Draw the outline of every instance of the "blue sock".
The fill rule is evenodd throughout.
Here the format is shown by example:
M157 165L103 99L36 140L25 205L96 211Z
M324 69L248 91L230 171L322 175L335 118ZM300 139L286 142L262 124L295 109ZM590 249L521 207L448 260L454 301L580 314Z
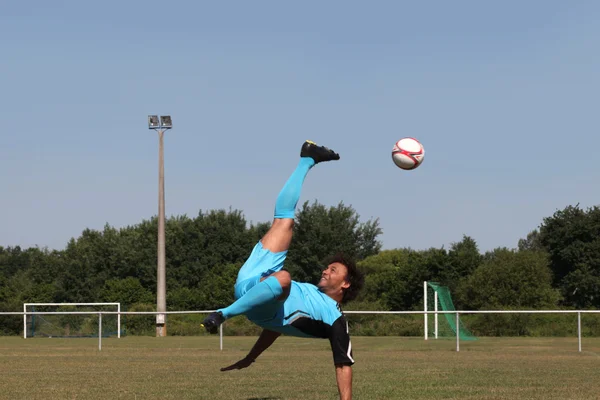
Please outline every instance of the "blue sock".
M276 277L272 276L255 285L241 297L231 305L223 309L217 310L222 312L223 316L227 319L233 317L244 314L253 309L276 299L282 295L283 290Z
M276 218L295 218L295 209L300 196L303 183L308 171L315 165L315 161L310 157L302 157L298 165L281 190L276 201L274 216Z

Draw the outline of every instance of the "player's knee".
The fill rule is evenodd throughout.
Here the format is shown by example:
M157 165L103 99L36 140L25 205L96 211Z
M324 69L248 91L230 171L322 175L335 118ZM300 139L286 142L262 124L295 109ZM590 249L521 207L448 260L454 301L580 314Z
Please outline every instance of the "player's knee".
M271 229L282 230L288 230L293 229L294 223L294 218L275 218L272 223L271 228Z
M289 272L287 271L279 271L273 274L273 276L275 276L284 291L284 292L288 291L291 286L291 276Z

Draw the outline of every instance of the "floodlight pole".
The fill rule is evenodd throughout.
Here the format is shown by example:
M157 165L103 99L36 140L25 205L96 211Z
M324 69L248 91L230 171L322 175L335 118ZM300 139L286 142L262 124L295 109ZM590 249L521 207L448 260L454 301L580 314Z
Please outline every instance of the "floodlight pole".
M164 130L159 130L159 198L158 233L158 249L157 254L158 258L157 265L157 312L166 311L166 296L165 245L165 205L164 182ZM156 324L156 337L162 337L166 336L166 314L158 314Z
M149 129L153 129L157 131L159 135L159 198L158 227L157 260L157 312L166 312L166 283L165 252L165 205L164 182L164 131L172 128L170 117L168 115L168 121L165 125L165 117L161 115L160 122L156 116L149 116ZM156 337L165 337L167 332L166 323L166 314L156 314ZM152 117L156 118L153 122Z

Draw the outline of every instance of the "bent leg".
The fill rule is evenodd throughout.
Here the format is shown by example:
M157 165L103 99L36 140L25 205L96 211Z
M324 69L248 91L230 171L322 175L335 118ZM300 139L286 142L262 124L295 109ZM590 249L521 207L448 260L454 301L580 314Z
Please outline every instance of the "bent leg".
M283 263L292 240L295 211L301 192L304 181L310 169L318 162L339 159L339 155L324 147L320 147L311 142L306 142L302 147L300 160L297 166L281 190L276 200L273 224L269 230L255 247L250 257L239 271L235 289L236 301L228 307L219 310L226 319L241 314L246 314L254 309L269 303L285 300L289 295L291 280L290 274L286 271L281 271Z
M220 310L226 320L235 316L246 314L251 311L270 303L285 301L289 295L291 284L291 277L288 271L278 271L269 276L260 278L260 282L246 292L243 296L228 307Z
M302 157L299 162L296 168L288 179L278 195L275 206L273 225L261 240L262 246L270 251L274 253L287 251L291 243L296 206L299 200L304 181L310 169L315 165L315 161L309 157Z
M269 276L262 277L260 280L261 282L272 277L276 278L278 282L282 289L282 294L276 299L279 301L285 301L288 297L290 293L291 285L291 274L287 271L279 271L274 273Z
M316 162L311 157L301 157L296 168L288 179L278 195L275 205L273 225L254 248L251 254L238 273L236 285L246 282L236 289L236 299L242 296L252 286L258 283L259 279L250 280L251 278L267 276L281 269L292 239L295 210L300 196L303 183L308 172Z
M302 157L298 165L280 192L276 201L273 224L254 249L251 255L239 272L235 289L236 301L228 307L219 310L226 319L239 315L247 313L255 308L273 301L283 301L288 297L291 283L291 278L288 272L281 269L292 239L295 209L300 196L302 185L309 170L315 163L312 158Z
M228 319L239 315L246 314L250 311L261 306L276 300L281 297L283 293L283 289L278 279L274 276L270 276L249 289L244 295L229 306L219 310L225 319Z
M265 235L260 240L262 247L274 253L284 252L288 250L292 240L293 233L294 219L288 218L283 219L274 219L272 225Z
M234 298L238 301L243 301L246 294L260 283L261 283L271 276L280 277L290 274L286 271L282 271L283 266L292 237L293 219L275 219L273 225L256 246L248 259L244 264L238 273L236 282L234 288ZM276 299L281 301L286 299L289 292L289 282L287 286L278 277L277 281L282 285L282 293L273 293Z

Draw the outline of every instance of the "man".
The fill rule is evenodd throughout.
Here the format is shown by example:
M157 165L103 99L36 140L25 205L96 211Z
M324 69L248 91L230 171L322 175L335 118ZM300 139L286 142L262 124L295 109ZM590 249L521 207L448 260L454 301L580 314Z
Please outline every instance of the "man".
M272 226L262 239L258 242L238 274L234 292L236 301L229 306L210 314L202 323L210 333L217 333L218 326L228 319L242 314L264 329L246 358L220 371L246 368L282 334L302 337L330 339L340 399L352 399L352 366L354 362L347 323L339 305L355 298L363 285L364 279L353 261L342 255L332 256L317 285L292 281L290 273L282 268L292 239L295 210L306 175L315 164L340 159L339 155L328 148L307 140L302 146L298 165L283 187L277 198Z

